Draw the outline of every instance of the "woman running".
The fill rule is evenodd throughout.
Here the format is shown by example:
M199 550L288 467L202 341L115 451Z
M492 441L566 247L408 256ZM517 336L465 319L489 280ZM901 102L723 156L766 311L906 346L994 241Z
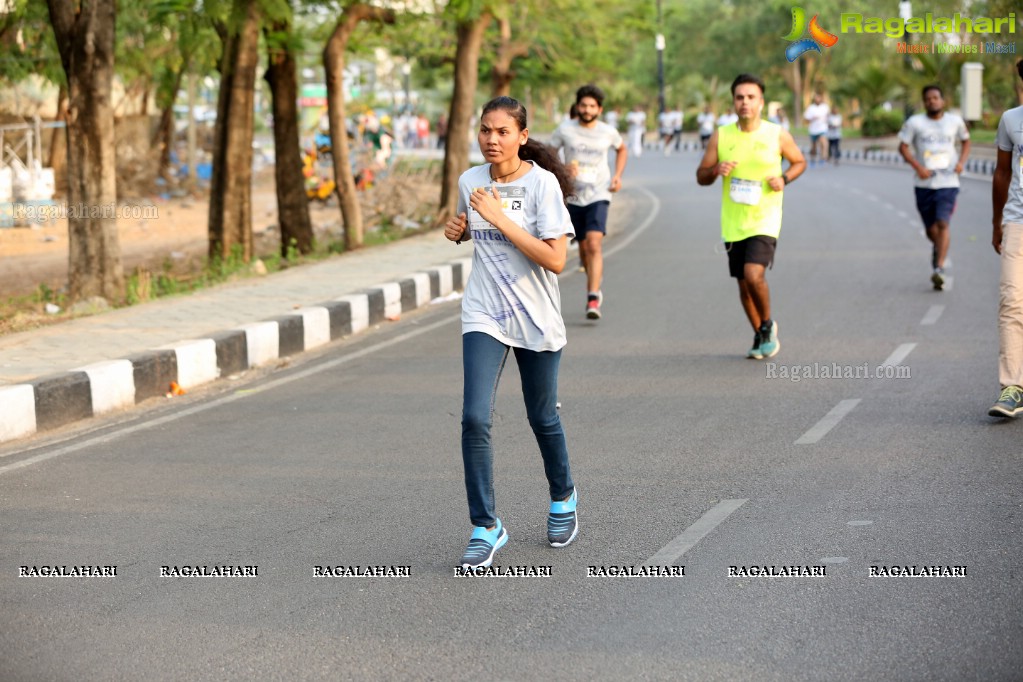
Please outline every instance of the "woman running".
M557 382L561 351L567 341L557 277L566 264L568 239L575 237L564 197L572 191L570 174L550 148L529 138L526 109L515 99L500 96L484 105L478 137L479 146L487 163L468 170L459 179L458 215L447 222L444 236L453 241L475 240L473 267L463 296L462 315L464 389L462 427L462 453L470 519L474 528L460 565L467 568L490 566L496 551L508 541L508 533L496 514L493 485L492 414L497 387L509 350L515 352L528 419L538 443L548 481L551 501L547 521L548 540L553 547L566 546L577 537L577 494L571 476L566 441L557 410Z

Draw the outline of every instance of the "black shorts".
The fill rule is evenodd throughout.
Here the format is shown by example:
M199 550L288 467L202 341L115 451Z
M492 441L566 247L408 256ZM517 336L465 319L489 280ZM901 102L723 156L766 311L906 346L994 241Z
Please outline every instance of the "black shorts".
M744 280L744 264L753 263L769 268L773 263L777 242L777 238L761 235L757 235L741 241L725 243L728 257L729 272L731 276L739 280Z
M575 240L580 241L584 240L587 232L595 231L605 234L610 201L603 200L582 206L567 204L568 209L575 233Z
M949 222L955 208L959 188L946 188L932 189L916 187L915 192L917 208L925 227L930 227L938 221Z

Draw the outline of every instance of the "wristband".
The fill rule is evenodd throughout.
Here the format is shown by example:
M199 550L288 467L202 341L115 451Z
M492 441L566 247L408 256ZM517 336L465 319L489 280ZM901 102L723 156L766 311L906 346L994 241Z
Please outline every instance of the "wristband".
M782 178L784 185L786 185L790 184L791 180L784 174L782 174L781 178Z

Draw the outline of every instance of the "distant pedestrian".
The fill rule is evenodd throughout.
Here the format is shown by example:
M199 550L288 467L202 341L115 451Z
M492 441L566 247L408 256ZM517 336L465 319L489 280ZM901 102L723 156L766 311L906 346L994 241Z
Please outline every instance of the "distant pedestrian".
M607 124L616 130L618 130L619 123L621 118L619 108L616 107L610 111L605 113L604 119Z
M424 149L428 147L430 131L430 126L428 118L424 114L420 113L417 117L416 122L417 148Z
M674 124L674 114L670 109L666 109L658 114L658 123L659 137L661 144L663 153L667 156L670 150L670 144L673 139L675 127Z
M810 138L810 166L813 167L818 160L823 158L823 141L828 129L827 118L830 113L830 107L824 101L823 95L819 92L814 94L812 104L804 111L804 120L808 123L807 131Z
M569 169L573 176L575 191L567 200L575 234L579 244L580 259L587 275L587 294L586 315L588 319L596 320L601 318L603 267L602 247L612 195L619 190L627 156L626 147L618 131L598 119L603 109L604 92L594 85L584 85L577 90L574 106L578 119L562 123L553 133L550 144L556 149L562 149ZM611 174L608 164L608 152L615 150L615 171Z
M992 244L1001 261L998 322L999 338L999 380L1001 391L997 402L989 409L988 415L998 417L1013 417L1023 414L1023 105L1004 112L998 125L996 138L997 158L992 190L993 224ZM1016 63L1018 75L1023 79L1023 58Z
M842 134L843 116L836 110L831 111L827 118L828 158L834 165L838 165L841 153L840 148Z
M915 192L917 208L924 224L927 237L932 243L931 263L932 269L931 282L935 290L943 290L945 281L944 266L950 244L950 220L955 208L960 182L959 178L970 151L970 133L961 117L944 111L945 104L942 88L932 84L924 87L922 93L926 113L913 115L904 124L899 134L899 151L915 172ZM956 141L961 142L961 154L956 151Z
M436 129L437 133L437 148L441 149L445 147L448 128L447 116L442 112L438 117Z
M510 537L496 512L493 484L493 450L491 430L496 389L508 354L512 351L518 364L527 417L539 447L549 487L550 502L547 518L548 542L555 547L563 547L577 538L577 493L571 476L566 440L557 409L559 363L566 340L557 275L565 267L568 240L575 235L563 197L572 192L572 179L554 150L529 138L526 109L511 97L497 97L484 106L477 139L486 163L467 170L459 179L458 214L445 225L445 237L453 241L474 240L473 265L462 302L462 332L464 387L462 419L462 452L466 490L473 532L460 562L466 568L489 566L496 552Z
M702 113L697 115L697 122L701 143L701 149L706 149L708 143L714 131L716 119L710 104L706 104Z
M680 106L676 105L674 108L666 110L659 117L663 146L663 152L665 156L669 155L672 145L674 145L674 150L679 152L684 116Z
M632 111L626 115L626 120L628 127L629 150L631 154L637 157L642 156L644 140L646 133L646 124L647 116L641 105L636 104Z
M741 303L754 331L753 345L746 356L753 359L769 358L779 353L778 325L772 316L770 294L764 273L772 264L781 227L783 190L805 170L806 163L792 136L778 125L761 119L764 102L764 83L756 76L741 74L733 82L731 87L738 123L719 127L712 136L696 174L698 184L705 186L713 184L718 177L722 178L721 230L728 256L729 272L738 282ZM781 163L784 158L790 166L783 171Z
M727 110L718 117L716 122L718 127L727 126L736 123L739 118L735 111Z

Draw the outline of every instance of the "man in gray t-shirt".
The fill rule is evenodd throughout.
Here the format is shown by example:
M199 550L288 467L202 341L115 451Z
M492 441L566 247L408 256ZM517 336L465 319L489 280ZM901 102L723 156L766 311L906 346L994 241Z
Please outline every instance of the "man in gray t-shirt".
M554 132L551 139L552 146L563 151L566 164L573 176L575 191L566 201L579 246L580 259L587 276L587 318L596 320L601 318L603 261L602 256L602 240L605 234L609 206L612 194L620 189L627 156L625 143L616 129L599 120L605 93L592 84L578 88L576 95L577 119L563 122ZM617 153L613 176L608 164L608 153L612 148Z
M999 354L999 380L1001 387L999 399L989 410L988 414L997 417L1014 417L1023 413L1023 106L1006 111L1001 118L996 137L997 163L992 185L993 228L992 245L1001 258L1000 291L998 321L1000 349ZM1019 74L1023 80L1023 58L1016 63Z
M959 187L959 179L970 150L970 135L962 119L958 116L944 111L943 91L936 84L923 87L922 95L926 114L914 114L905 123L899 134L900 144L899 151L916 173L915 184L916 204L924 224L927 236L932 243L932 282L934 289L941 291L945 282L944 265L950 242L949 224L955 205ZM962 145L961 156L956 149L957 139Z

